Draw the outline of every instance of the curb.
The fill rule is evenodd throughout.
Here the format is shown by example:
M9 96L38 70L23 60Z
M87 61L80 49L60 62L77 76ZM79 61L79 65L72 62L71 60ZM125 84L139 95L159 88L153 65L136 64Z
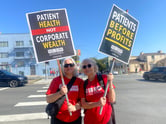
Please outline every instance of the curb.
M50 84L52 80L53 79L42 79L40 80L33 83L35 84Z

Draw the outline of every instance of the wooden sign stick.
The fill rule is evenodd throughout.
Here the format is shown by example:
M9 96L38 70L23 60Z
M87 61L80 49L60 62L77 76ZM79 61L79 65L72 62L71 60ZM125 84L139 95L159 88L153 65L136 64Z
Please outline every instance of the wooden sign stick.
M61 75L62 84L65 85L63 75L62 73L60 63L58 58L57 62L59 69L60 77ZM67 102L68 105L69 103L68 95L66 93L65 95ZM69 111L70 115L71 117L72 115L71 111L70 113Z

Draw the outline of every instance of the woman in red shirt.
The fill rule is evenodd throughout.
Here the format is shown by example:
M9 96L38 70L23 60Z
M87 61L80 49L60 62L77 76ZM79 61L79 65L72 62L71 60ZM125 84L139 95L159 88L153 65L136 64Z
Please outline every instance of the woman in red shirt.
M67 85L73 76L77 76L77 69L75 61L71 58L68 58L64 60L63 63L62 71L64 75L64 79L65 85L62 85L61 77L59 76L53 79L46 93L46 99L48 103L51 103L55 101L61 97L66 94L68 95L69 103L68 105L66 99L65 100L60 109L58 113L55 118L54 122L52 123L57 124L81 124L80 109L80 96L79 94L80 84L83 83L83 80L77 77L76 78L76 79L69 91L68 90L66 85ZM72 112L72 116L70 116L69 112ZM59 91L57 90L60 89Z
M84 84L83 84L80 92L81 96L81 102L82 106L85 110L84 124L111 124L111 116L112 110L111 103L115 102L115 93L114 89L115 87L112 82L113 78L113 74L103 75L102 76L105 87L107 83L107 81L109 82L109 86L106 97L103 97L104 93L104 89L101 86L98 80L97 75L98 69L97 65L95 61L90 59L84 59L82 63L82 69L84 73L84 74L88 76L88 82L86 88L86 94L84 91ZM99 113L101 106L103 106L103 109L101 115Z

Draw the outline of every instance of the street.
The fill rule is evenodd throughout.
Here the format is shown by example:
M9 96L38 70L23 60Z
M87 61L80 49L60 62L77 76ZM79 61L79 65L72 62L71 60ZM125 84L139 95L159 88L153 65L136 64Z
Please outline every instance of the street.
M116 87L115 92L116 90L116 104L114 105L116 117L117 124L165 124L166 110L165 106L166 100L165 93L166 95L166 82L160 81L146 81L142 78L140 74L132 74L128 75L114 75L114 84ZM44 110L47 103L45 101L45 93L48 87L49 82L43 81L44 82L28 85L23 87L13 88L0 87L0 109L1 107L0 114L0 123L3 124L49 124L49 120L46 115Z
M0 87L0 109L1 107L0 114L0 123L3 124L26 124L26 123L31 124L35 124L39 123L40 124L45 123L49 123L49 119L47 119L47 116L45 112L45 107L47 104L45 100L45 93L48 87L50 80L46 81L45 79L40 81L39 81L34 84L27 84L26 86L13 88L4 87Z
M116 89L116 106L115 104L116 118L117 124L164 124L166 123L165 119L166 115L166 106L165 108L166 98L165 96L166 92L166 82L160 81L146 81L138 74L133 74L131 75L121 75L115 76L114 85L115 83Z

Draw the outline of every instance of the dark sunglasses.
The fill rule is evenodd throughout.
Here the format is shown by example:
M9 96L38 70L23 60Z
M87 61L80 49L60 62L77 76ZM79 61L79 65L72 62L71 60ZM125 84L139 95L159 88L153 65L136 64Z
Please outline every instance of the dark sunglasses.
M71 64L65 64L64 67L66 68L70 66L70 67L74 67L74 63L69 63Z
M83 69L90 68L93 66L90 64L86 65L83 65L82 67Z

